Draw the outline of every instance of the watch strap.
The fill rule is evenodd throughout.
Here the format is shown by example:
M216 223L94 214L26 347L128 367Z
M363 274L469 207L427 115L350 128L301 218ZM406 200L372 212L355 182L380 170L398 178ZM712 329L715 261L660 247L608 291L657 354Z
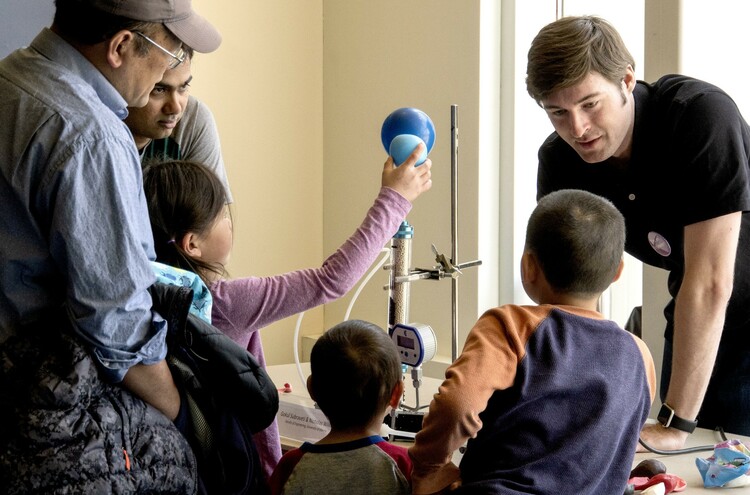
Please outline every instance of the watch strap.
M693 420L693 421L682 418L676 415L673 408L664 402L657 416L657 420L666 428L672 428L689 433L693 432L697 426L698 422L697 420Z

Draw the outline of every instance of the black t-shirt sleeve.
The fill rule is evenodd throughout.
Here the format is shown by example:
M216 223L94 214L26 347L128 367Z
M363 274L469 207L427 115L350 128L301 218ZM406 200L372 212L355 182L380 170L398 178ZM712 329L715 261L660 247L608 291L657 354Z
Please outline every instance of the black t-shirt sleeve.
M675 138L673 142L676 158L684 175L681 181L685 189L681 197L683 202L677 210L683 212L682 225L688 225L734 212L750 210L748 166L748 134L747 127L735 103L725 93L718 91L707 91L685 103L680 114L674 116L672 134Z

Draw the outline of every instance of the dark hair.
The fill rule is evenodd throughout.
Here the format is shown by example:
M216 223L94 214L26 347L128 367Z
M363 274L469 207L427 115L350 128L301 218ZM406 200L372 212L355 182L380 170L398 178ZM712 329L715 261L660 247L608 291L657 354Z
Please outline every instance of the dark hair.
M94 45L109 39L121 30L138 31L150 36L157 32L159 23L140 21L108 13L94 8L86 3L75 0L55 0L56 8L53 23L54 28L67 39L83 45ZM150 47L148 42L139 36L133 37L138 55L146 55Z
M387 406L394 388L402 378L400 360L396 346L384 330L372 323L360 320L348 320L333 327L317 340L311 352L311 384L312 394L319 407L327 416L333 428L344 429L366 425L376 413Z
M628 64L635 69L635 62L621 37L614 27L604 19L594 16L571 16L559 19L543 27L534 39L528 52L526 85L528 93L541 105L542 100L558 89L568 88L580 82L591 72L599 73L607 80L617 85L624 78Z
M192 60L194 55L194 49L191 47L183 43L182 46L183 49L186 57L186 60Z
M624 218L614 205L604 198L585 191L568 189L553 192L540 199L528 222L526 237L526 249L535 254L539 261L542 270L550 285L557 291L574 294L592 295L603 292L613 281L623 255L626 232Z
M207 234L227 204L226 192L223 184L211 169L201 163L175 160L177 161L157 161L146 163L143 172L143 184L154 239L157 261L194 272L206 281L205 275L212 272L221 275L225 274L224 266L190 257L179 245L179 240L189 233Z

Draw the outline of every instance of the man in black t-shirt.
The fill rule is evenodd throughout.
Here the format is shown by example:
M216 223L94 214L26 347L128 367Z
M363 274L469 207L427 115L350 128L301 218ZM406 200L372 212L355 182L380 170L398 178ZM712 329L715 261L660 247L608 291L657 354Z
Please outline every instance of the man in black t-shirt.
M667 75L650 85L635 79L633 59L613 26L598 17L565 17L544 27L533 41L528 56L527 91L546 112L555 130L539 149L538 198L561 188L585 189L610 199L625 216L627 228L626 251L645 263L668 270L671 301L665 310L667 321L662 379L662 408L658 416L661 425L646 425L641 438L654 447L669 449L681 447L696 424L710 429L719 426L733 433L750 435L750 273L750 214L750 180L747 175L750 152L750 129L730 97L713 85L684 76Z

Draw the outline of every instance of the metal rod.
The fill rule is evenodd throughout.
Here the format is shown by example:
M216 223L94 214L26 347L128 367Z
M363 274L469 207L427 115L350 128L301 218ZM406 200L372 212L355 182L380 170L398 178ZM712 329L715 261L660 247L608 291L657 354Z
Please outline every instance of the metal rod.
M407 277L410 273L411 255L411 245L413 234L413 228L405 219L391 242L391 254L392 262L390 276L390 294L388 318L389 331L393 329L396 324L409 324L410 289L410 285Z
M451 107L451 263L455 265L458 264L458 250L457 207L458 199L457 195L458 179L458 105L453 104ZM451 282L452 310L452 341L451 362L456 361L458 354L458 278L452 278Z

